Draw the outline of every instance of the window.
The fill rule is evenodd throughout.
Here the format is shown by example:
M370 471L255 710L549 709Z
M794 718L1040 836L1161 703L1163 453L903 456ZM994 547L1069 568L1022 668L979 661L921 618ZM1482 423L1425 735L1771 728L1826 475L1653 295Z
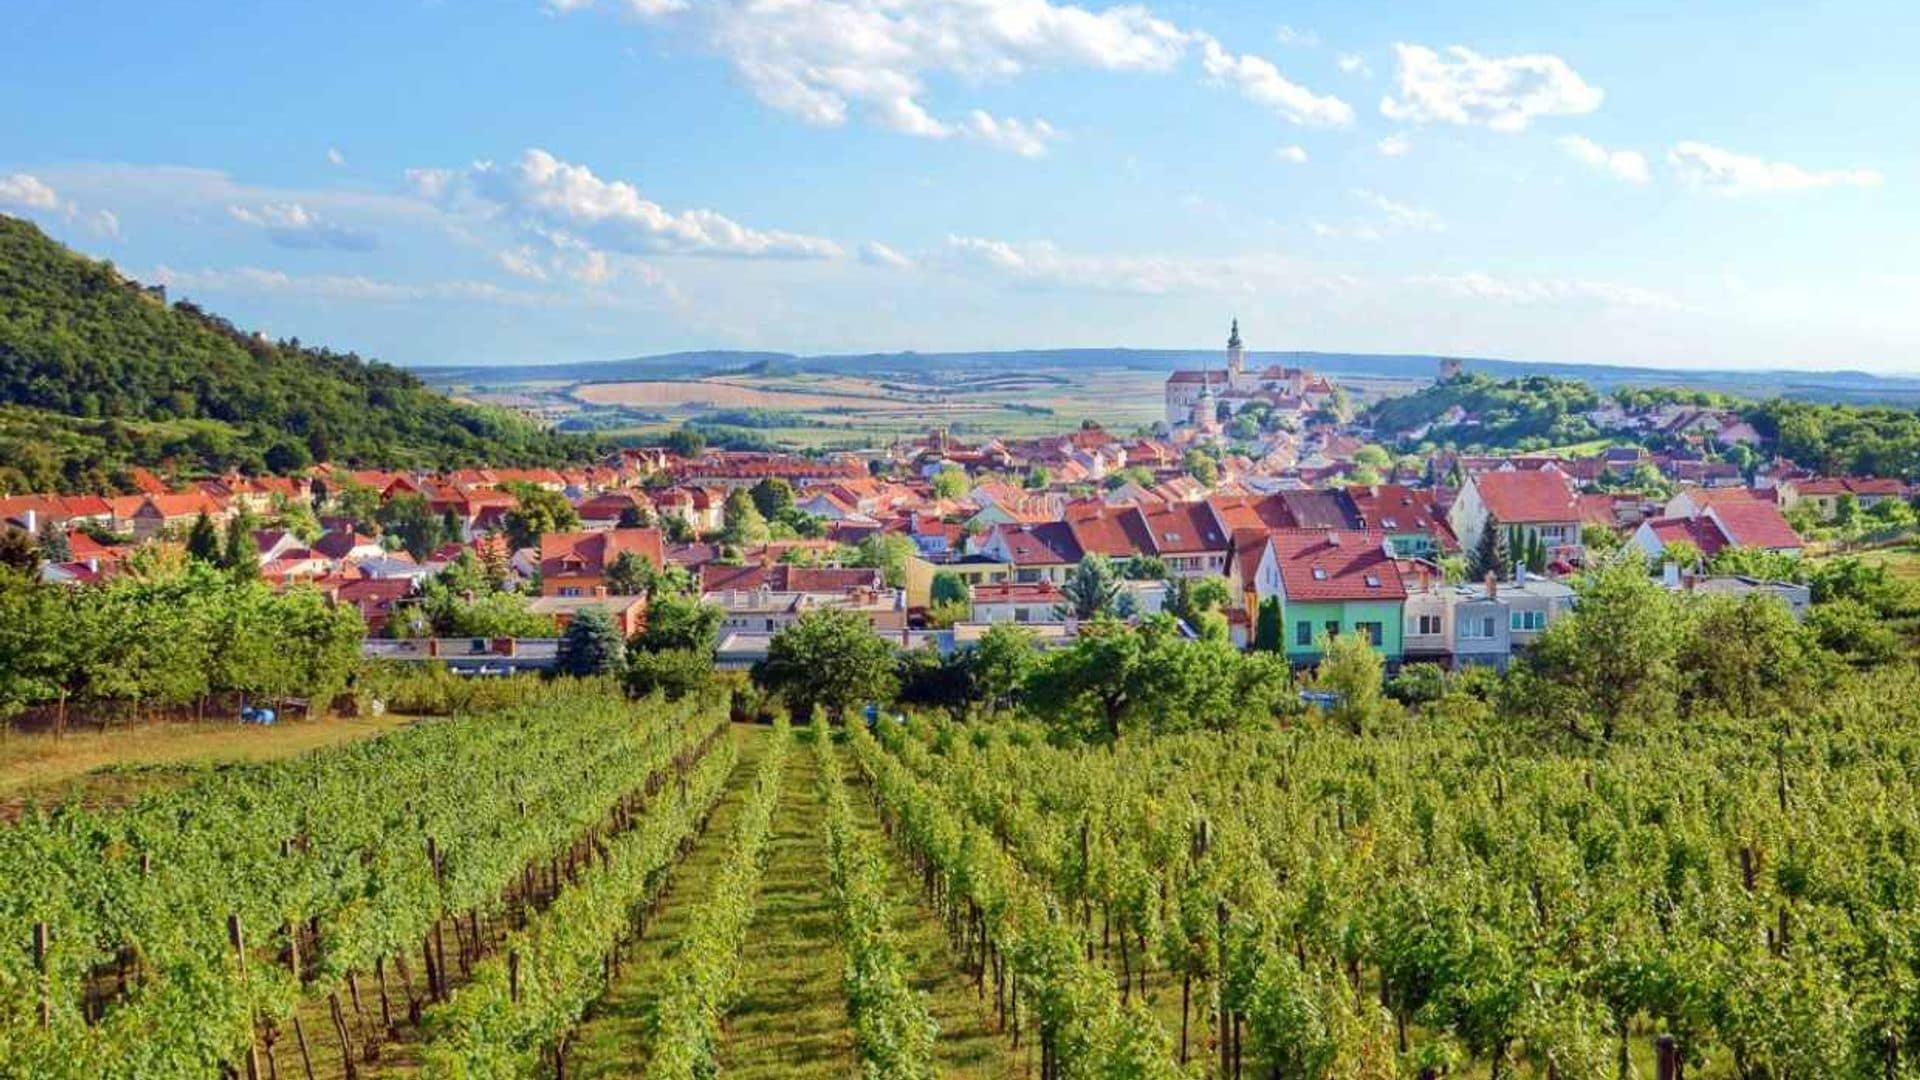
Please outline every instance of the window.
M1439 635L1442 631L1442 617L1437 614L1422 614L1417 617L1417 634L1425 636Z
M1314 566L1311 571L1313 579L1317 581L1324 581L1327 577L1327 572L1322 566Z
M1313 634L1311 621L1302 621L1297 622L1296 629L1295 641L1297 647L1311 647L1313 643Z
M559 595L563 597L578 597L583 595L579 587L571 586L567 586L560 589Z
M1377 648L1383 646L1383 623L1375 622L1359 622L1355 624L1355 631L1365 635L1371 645Z
M1378 575L1369 574L1365 576L1365 583L1368 588L1376 589L1381 587L1381 580Z
M1459 636L1464 639L1491 640L1495 634L1495 618L1490 615L1462 620L1459 629Z
M1031 613L1030 609L1023 607L1016 607L1014 610L1014 622L1023 624L1031 622Z
M1511 613L1510 626L1513 631L1537 631L1545 629L1546 620L1544 611L1534 610L1521 611L1517 610Z
M1326 636L1330 639L1337 637L1341 631L1340 621L1336 620L1330 620L1324 623L1324 629Z

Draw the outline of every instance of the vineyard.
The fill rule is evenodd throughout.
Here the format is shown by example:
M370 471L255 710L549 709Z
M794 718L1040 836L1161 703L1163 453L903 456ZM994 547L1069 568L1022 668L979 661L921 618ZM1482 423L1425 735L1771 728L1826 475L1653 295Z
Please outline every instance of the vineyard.
M1361 738L1323 725L1063 745L1026 721L729 724L724 695L629 701L602 683L558 681L518 699L280 761L217 768L124 807L40 812L1 832L0 1075L44 1077L846 1077L1722 1077L1920 1077L1920 697L1908 672L1888 672L1775 730L1697 728L1603 749L1527 744L1415 725Z

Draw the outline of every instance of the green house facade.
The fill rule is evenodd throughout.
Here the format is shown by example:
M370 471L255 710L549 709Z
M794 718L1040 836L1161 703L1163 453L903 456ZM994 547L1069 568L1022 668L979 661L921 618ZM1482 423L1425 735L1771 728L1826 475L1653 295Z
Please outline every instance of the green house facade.
M1288 602L1282 599L1282 623L1287 658L1297 664L1312 664L1320 659L1319 637L1323 634L1331 636L1357 634L1367 637L1389 662L1398 662L1403 654L1404 601L1397 600Z

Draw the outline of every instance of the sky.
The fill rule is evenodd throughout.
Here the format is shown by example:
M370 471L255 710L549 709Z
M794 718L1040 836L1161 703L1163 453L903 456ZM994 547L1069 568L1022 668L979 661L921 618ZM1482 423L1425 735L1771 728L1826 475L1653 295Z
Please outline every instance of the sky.
M1920 62L1920 5L1907 0L1803 2L1183 2L1085 6L1049 0L419 0L151 4L13 0L0 86L0 211L33 219L64 243L251 327L409 365L565 362L710 348L822 352L1127 346L1217 348L1238 316L1250 349L1425 353L1656 366L1920 372Z

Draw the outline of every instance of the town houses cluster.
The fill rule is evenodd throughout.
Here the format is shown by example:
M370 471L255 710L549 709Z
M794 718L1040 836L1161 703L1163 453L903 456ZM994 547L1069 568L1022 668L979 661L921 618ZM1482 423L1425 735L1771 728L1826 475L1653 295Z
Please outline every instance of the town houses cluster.
M260 576L274 586L310 585L363 613L374 649L426 583L468 552L487 558L558 628L587 606L603 607L630 633L644 625L648 597L611 587L608 572L628 552L654 569L680 568L705 600L723 609L719 662L741 667L764 655L772 636L806 612L831 606L855 611L901 647L966 648L997 622L1027 625L1043 643L1070 641L1080 627L1061 589L1087 556L1107 559L1120 579L1121 614L1138 618L1181 606L1207 580L1233 641L1252 645L1264 607L1278 611L1280 647L1297 664L1313 664L1330 635L1363 635L1391 662L1505 665L1576 602L1569 578L1594 555L1591 545L1637 546L1673 588L1743 592L1768 589L1804 610L1805 590L1784 582L1705 573L1705 561L1731 548L1796 556L1804 546L1787 513L1826 515L1914 494L1892 478L1814 476L1779 460L1747 475L1711 468L1712 423L1663 453L1620 445L1592 455L1432 453L1379 466L1355 462L1363 436L1330 419L1302 424L1284 457L1238 455L1216 444L1196 468L1195 423L1165 434L1114 434L1091 422L1054 437L965 441L939 429L870 454L812 455L626 448L591 466L563 469L467 469L433 473L318 466L299 475L174 478L136 469L133 495L107 496L48 493L0 497L0 522L38 538L53 553L39 570L46 580L80 586L113 575L145 544L179 544L202 517L220 529L236 517L251 523ZM411 554L392 536L341 509L348 491L369 507L415 496L443 526L435 549ZM782 513L809 526L729 539L728 497L770 485L790 493ZM513 514L535 491L566 500L577 522L513 545ZM887 536L904 556L893 565L851 557ZM1651 472L1662 480L1660 494L1634 492L1628 482ZM1508 556L1496 574L1478 556L1495 542ZM1237 387L1238 332L1221 397Z

